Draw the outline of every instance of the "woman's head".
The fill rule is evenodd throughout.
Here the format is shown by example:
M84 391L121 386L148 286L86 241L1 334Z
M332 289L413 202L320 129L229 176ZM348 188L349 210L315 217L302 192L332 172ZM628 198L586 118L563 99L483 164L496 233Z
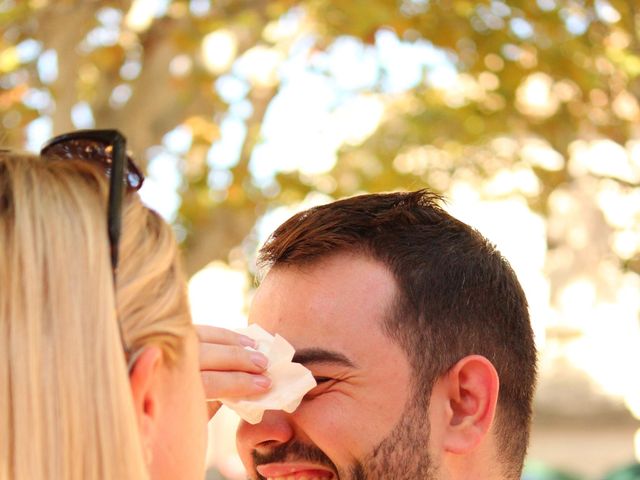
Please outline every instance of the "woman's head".
M197 367L197 347L188 310L185 283L177 258L177 248L170 227L155 213L143 206L136 195L127 195L124 201L120 255L115 291L110 256L106 212L108 183L104 173L85 161L54 161L0 152L0 355L4 356L0 362L0 479L53 478L201 478L203 474L206 418L204 400ZM125 347L135 361L128 375ZM120 342L119 321L125 346Z

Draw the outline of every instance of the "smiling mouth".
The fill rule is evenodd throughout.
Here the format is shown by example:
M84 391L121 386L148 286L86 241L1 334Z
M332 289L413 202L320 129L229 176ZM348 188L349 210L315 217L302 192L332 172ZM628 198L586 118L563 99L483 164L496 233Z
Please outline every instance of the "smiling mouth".
M265 477L269 480L329 480L334 478L333 475L327 476L323 474L321 475L316 475L312 472L299 472L297 473L286 476L270 477Z
M261 465L257 467L258 473L267 480L337 480L333 472L313 465L278 464Z

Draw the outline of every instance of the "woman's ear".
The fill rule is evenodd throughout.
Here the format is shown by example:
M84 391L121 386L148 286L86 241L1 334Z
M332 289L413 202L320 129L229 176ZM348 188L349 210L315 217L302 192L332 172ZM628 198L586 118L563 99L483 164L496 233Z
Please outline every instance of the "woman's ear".
M163 357L161 349L156 346L148 346L140 353L131 368L130 375L130 384L135 412L144 452L147 463L151 461L153 439L156 435L161 401L161 393Z
M479 355L471 355L459 360L442 379L445 383L443 390L447 396L448 421L444 429L444 447L446 451L456 454L466 454L478 446L486 436L492 425L496 410L499 388L499 379L496 369L488 359Z

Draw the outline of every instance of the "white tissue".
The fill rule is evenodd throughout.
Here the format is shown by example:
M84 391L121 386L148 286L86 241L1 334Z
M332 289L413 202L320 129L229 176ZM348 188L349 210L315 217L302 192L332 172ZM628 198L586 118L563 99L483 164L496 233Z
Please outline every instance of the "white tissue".
M292 362L295 350L284 338L277 334L273 336L256 324L245 328L237 331L255 340L258 344L257 349L267 357L269 361L268 367L265 373L271 379L272 383L270 390L264 394L240 399L222 398L218 400L233 410L244 420L254 425L261 421L265 410L282 410L291 414L297 408L305 394L317 385L310 371L301 364Z

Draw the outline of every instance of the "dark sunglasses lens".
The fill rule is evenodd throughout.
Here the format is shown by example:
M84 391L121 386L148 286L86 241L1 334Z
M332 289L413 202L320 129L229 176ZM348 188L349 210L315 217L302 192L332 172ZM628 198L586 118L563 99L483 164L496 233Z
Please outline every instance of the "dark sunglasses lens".
M92 139L80 139L67 139L59 142L55 142L45 148L42 152L43 155L53 157L67 159L78 159L98 163L104 168L106 174L110 177L113 158L113 147L107 143ZM127 162L125 166L125 181L129 189L137 190L143 185L144 177L128 155L126 158Z

